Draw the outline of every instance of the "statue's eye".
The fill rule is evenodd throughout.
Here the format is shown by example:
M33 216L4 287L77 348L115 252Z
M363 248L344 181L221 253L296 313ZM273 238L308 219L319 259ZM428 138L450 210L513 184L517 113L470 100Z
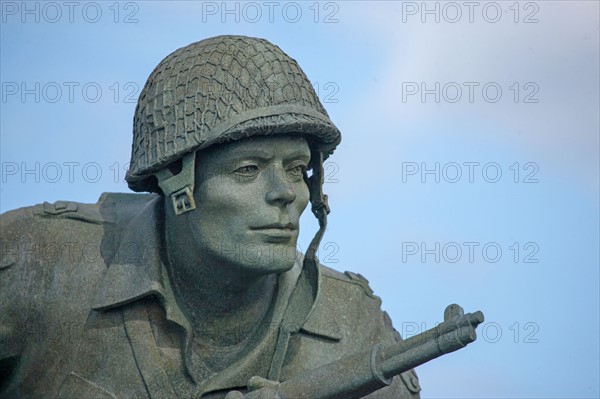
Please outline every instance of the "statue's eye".
M302 178L303 175L306 170L306 167L303 165L297 165L288 169L288 174L293 177L298 178Z
M255 176L259 171L259 170L258 166L254 165L245 165L235 170L235 173L242 176Z

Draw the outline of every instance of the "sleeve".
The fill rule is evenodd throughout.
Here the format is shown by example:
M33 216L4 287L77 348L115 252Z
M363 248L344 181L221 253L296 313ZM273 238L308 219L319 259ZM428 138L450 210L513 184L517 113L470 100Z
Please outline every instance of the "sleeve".
M20 256L19 241L27 238L22 235L24 216L29 210L25 208L0 215L0 393L4 392L13 378L21 357L28 334L26 325L28 314L27 303L21 299L29 292L27 270L24 266Z

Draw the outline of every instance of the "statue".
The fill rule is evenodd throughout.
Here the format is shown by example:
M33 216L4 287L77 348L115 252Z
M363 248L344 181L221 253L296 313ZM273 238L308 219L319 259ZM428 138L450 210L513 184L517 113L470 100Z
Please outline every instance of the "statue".
M420 385L413 368L442 354L462 348L475 339L475 327L484 320L481 312L466 315L458 305L448 306L442 325L403 342L363 277L350 272L340 273L319 264L315 254L326 227L329 205L323 191L323 163L341 141L340 133L328 116L306 76L296 62L267 40L238 36L220 36L194 43L170 54L152 72L140 96L134 118L132 157L126 179L131 190L150 194L104 193L95 205L61 201L41 204L5 213L1 217L2 250L0 268L0 393L3 398L260 398L419 398ZM296 252L300 216L309 202L320 226L305 255Z

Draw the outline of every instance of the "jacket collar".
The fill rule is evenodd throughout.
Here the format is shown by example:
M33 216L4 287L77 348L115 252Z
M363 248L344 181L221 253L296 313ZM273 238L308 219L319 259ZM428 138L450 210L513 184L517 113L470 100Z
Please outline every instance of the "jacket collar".
M92 306L93 310L105 310L124 305L151 295L157 295L162 301L166 299L163 266L158 249L162 247L160 233L158 226L161 197L155 197L133 218L125 228L119 240L116 252L96 292Z
M188 319L184 315L177 303L171 286L166 267L161 259L160 253L163 243L159 226L162 198L158 196L147 202L143 208L124 228L118 243L116 252L98 288L91 308L100 311L119 307L150 296L154 296L158 299L165 310L166 319L179 325L184 329L184 364L189 375L193 376L189 371L193 331Z

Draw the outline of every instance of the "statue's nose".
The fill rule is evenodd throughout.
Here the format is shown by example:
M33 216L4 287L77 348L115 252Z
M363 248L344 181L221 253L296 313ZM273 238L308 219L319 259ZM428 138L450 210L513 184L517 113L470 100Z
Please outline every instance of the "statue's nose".
M286 177L285 172L282 167L275 167L269 175L269 189L266 194L266 201L271 204L282 205L286 205L293 202L296 198L296 193L288 178Z

